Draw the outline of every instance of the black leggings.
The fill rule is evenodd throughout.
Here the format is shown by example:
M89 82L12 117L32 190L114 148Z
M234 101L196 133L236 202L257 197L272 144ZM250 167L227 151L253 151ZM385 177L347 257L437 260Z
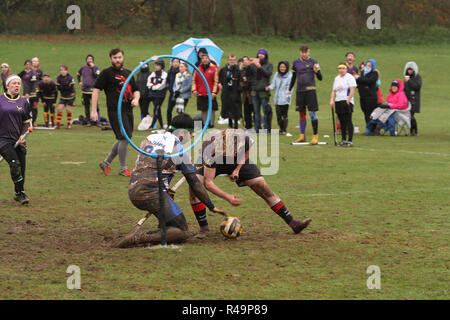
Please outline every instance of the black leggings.
M378 104L377 103L377 99L367 99L361 98L360 101L361 108L364 114L365 118L366 126L370 121L371 120L370 117L373 111L377 108Z
M416 134L418 133L418 129L417 122L415 118L415 114L412 110L411 113L411 126L410 133L412 134Z
M0 154L9 165L10 169L11 178L15 186L15 192L18 193L24 191L25 174L26 166L26 148L23 146L19 146L16 148L14 148L14 144L8 143L0 149Z
M169 97L167 113L167 125L170 126L172 121L172 113L174 108L176 104L176 100L174 97L175 93L173 92L171 92Z
M238 129L238 124L239 120L237 119L233 119L229 118L228 121L228 127L234 129Z
M352 121L352 113L337 113L338 117L341 124L341 130L342 140L345 141L352 142L354 131L354 129ZM348 140L346 139L347 137L347 132L348 134Z
M150 98L149 101L152 102L153 102L154 106L153 119L150 128L153 128L156 123L157 119L158 120L161 127L162 128L163 128L163 124L162 113L161 109L164 98Z
M277 121L279 125L280 129L281 132L285 132L287 131L288 121L288 109L289 105L276 105L276 109Z
M150 101L148 98L143 98L141 97L139 101L140 108L141 112L141 119L142 119L148 115L148 112Z
M253 127L254 111L252 100L251 96L246 94L245 96L244 94L244 117L245 127L246 129L250 129Z

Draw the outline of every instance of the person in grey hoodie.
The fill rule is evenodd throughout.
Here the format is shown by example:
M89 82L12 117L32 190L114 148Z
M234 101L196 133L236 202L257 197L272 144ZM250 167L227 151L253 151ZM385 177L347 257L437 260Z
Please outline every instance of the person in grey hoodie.
M281 61L278 65L278 71L273 78L270 86L266 88L267 91L271 90L275 90L274 101L276 108L277 121L279 125L280 129L280 135L287 135L288 117L288 109L291 102L291 95L289 89L291 81L293 75L291 71L289 71L289 61Z
M422 82L422 78L418 72L419 70L417 64L414 62L408 62L405 67L404 72L405 77L404 86L404 91L408 99L409 103L411 103L411 127L410 132L412 136L418 136L418 131L417 122L414 115L417 113L420 113L420 104Z
M252 91L251 93L253 102L255 118L255 130L257 134L261 128L261 107L263 108L265 128L270 131L272 115L272 110L269 103L270 95L266 88L270 83L270 79L273 72L273 64L269 62L269 58L267 50L263 49L260 49L257 54L257 59L251 59L251 63L248 69L248 72L251 77L251 86Z

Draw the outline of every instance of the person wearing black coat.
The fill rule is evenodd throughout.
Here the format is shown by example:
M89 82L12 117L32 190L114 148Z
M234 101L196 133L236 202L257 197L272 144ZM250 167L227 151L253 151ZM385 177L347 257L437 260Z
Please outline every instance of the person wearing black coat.
M220 86L222 90L221 98L222 104L221 117L225 119L228 118L229 120L229 127L236 129L238 128L238 122L241 117L242 119L242 103L241 99L240 76L240 70L237 64L236 55L230 54L228 59L228 63L225 67L220 70L219 75L219 80Z
M422 78L418 72L418 65L414 62L408 62L405 67L404 74L405 72L404 91L411 106L411 127L410 132L412 136L418 136L418 131L417 122L415 118L415 114L420 112L421 103L420 100L421 96Z
M174 91L173 89L176 77L176 76L179 71L180 60L178 59L173 59L171 63L171 66L168 72L167 80L167 84L169 92L169 97L167 113L167 125L170 126L172 119L172 111L176 104L176 99L174 95Z
M141 119L142 119L148 114L148 110L150 102L150 100L148 96L148 92L147 81L151 73L149 67L146 63L140 70L140 72L137 77L137 81L136 83L140 92L140 97L139 104L141 112Z
M365 63L365 68L360 75L355 75L355 77L357 84L360 97L360 105L365 117L366 127L370 120L370 116L377 107L377 102L378 98L377 91L377 82L379 78L378 72L375 71L376 63L374 59L370 59Z

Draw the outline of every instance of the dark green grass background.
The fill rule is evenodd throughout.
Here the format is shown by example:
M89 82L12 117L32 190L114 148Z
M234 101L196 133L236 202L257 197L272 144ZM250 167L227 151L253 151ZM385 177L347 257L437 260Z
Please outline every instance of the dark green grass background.
M13 190L6 163L0 164L0 299L103 299L107 298L136 299L448 299L449 270L450 114L448 95L450 79L446 70L450 62L449 45L341 47L324 43L311 43L311 56L319 60L325 80L318 84L320 137L331 144L317 147L293 147L289 145L293 138L279 137L280 165L278 174L265 178L296 218L313 217L313 222L303 234L297 236L248 188L238 189L225 178L217 178L217 184L228 192L238 194L245 200L242 206L233 208L223 200L212 197L217 206L240 218L244 226L244 234L239 241L226 241L218 232L220 216L209 216L214 235L202 242L193 241L176 249L138 249L120 250L108 248L110 240L126 233L143 214L129 203L127 192L128 179L117 175L118 161L113 162L113 177L104 177L97 164L104 159L114 140L112 132L76 126L70 131L36 131L28 139L29 150L26 189L31 199L30 206L20 207L12 200ZM329 97L337 65L349 50L356 51L358 64L368 58L376 58L385 95L391 81L402 76L405 63L412 60L418 63L424 82L422 93L422 113L417 115L420 137L367 137L356 134L353 149L335 148L324 135L332 135ZM146 39L48 38L4 38L0 39L0 60L8 62L17 73L22 69L24 59L40 56L42 68L55 78L60 64L66 64L74 77L87 54L95 54L97 66L108 67L108 51L117 45L125 50L126 67L133 69L140 60L159 54L168 54L172 46L183 39ZM298 43L267 39L236 38L212 39L227 53L254 56L259 47L266 47L274 64L286 59L292 62L298 55ZM198 227L189 205L186 184L177 192L177 200L184 211L192 232L196 232ZM377 264L381 269L381 290L368 290L366 268ZM81 269L81 290L67 290L68 265L78 265ZM363 118L357 95L353 122L363 130ZM291 105L289 132L297 135L298 116ZM75 118L84 113L78 85L77 104L73 112ZM132 168L137 153L130 148L128 164ZM136 130L134 141L138 144L147 134ZM186 111L195 116L195 105L192 99ZM151 217L144 228L155 228L157 222ZM105 100L102 94L100 111L105 111ZM80 162L80 165L65 165L61 162ZM41 108L38 123L43 122ZM307 134L312 137L309 123Z

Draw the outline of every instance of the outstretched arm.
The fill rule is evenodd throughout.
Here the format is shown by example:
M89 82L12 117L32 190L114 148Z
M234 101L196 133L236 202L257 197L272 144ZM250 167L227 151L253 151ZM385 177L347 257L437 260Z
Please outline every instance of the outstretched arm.
M185 177L195 196L203 203L207 206L210 211L218 212L215 207L208 195L206 190L203 184L199 180L196 175L195 170L191 165L187 166L184 164L181 165L182 172Z
M235 195L231 195L225 192L218 187L214 182L214 181L216 170L215 168L210 168L204 167L204 176L205 180L204 182L207 190L227 201L234 206L238 206L243 203L239 196Z

